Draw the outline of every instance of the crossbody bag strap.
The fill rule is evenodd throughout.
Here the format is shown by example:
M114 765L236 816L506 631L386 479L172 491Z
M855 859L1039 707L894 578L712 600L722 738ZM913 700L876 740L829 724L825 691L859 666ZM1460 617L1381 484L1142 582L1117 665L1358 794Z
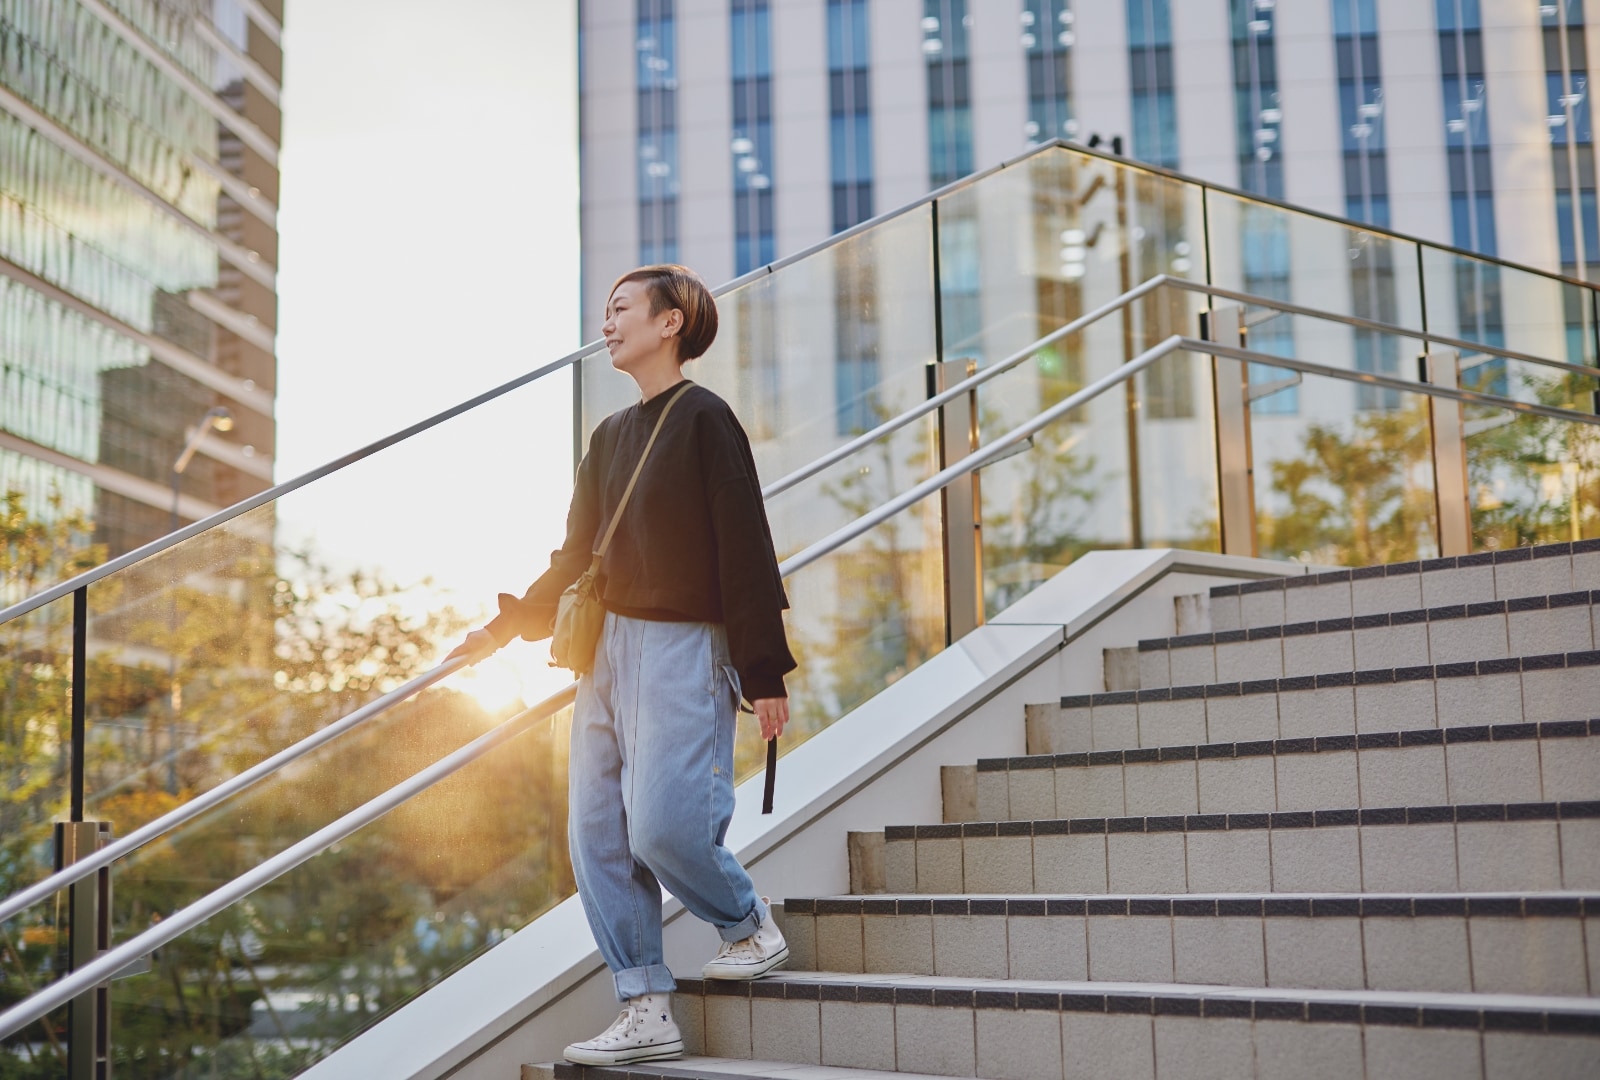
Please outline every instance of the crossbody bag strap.
M660 414L650 437L615 510L600 545L593 553L591 569L597 571L601 560L611 541L646 461L668 415L676 401L690 388L686 379L685 384L670 398Z

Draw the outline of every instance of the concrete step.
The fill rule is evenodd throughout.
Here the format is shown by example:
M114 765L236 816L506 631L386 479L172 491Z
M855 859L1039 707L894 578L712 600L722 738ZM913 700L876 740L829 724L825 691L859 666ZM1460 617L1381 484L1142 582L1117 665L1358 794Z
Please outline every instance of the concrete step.
M985 822L891 827L884 830L884 888L887 893L984 894L1084 893L1171 894L1241 892L1469 892L1583 890L1600 889L1600 802L1330 808L1307 811Z
M936 1074L857 1069L833 1066L805 1067L789 1061L772 1061L687 1055L680 1059L666 1062L636 1064L610 1068L588 1067L563 1062L551 1064L522 1066L522 1080L892 1080L944 1080Z
M945 805L945 821L987 821L1314 810L1331 807L1574 801L1600 799L1600 718L1595 720L1420 729L1318 737L1139 748L980 760L972 769L973 798L956 798Z
M1211 743L1310 738L1438 727L1591 719L1600 700L1600 650L1426 666L1333 671L1320 674L1063 697L1059 702L1025 707L1028 753L1075 753Z
M1332 671L1450 664L1561 652L1585 652L1595 648L1600 611L1600 589L1501 600L1264 625L1255 627L1141 640L1137 645L1138 689L1311 675Z
M1600 984L1600 894L1532 894L1338 895L1232 894L1208 896L829 897L785 900L781 914L793 968L859 973L894 972L980 978L1218 984L1307 988L1497 993L1590 996Z
M1208 613L1214 630L1220 631L1438 607L1600 589L1600 543L1600 539L1438 559L1249 582L1211 588Z
M675 1010L690 1051L718 1058L792 1062L824 1068L775 1074L794 1080L835 1076L832 1067L1011 1080L1205 1076L1310 1079L1325 1077L1416 1078L1593 1076L1600 1067L1600 1002L1558 997L1066 981L1002 980L796 972L745 982L681 980ZM667 1075L631 1067L625 1077Z

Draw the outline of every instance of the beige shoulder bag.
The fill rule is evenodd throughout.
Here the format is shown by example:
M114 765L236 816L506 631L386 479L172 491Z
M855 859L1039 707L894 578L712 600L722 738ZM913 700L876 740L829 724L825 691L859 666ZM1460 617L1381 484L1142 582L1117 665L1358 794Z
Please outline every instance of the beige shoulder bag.
M559 598L551 648L552 665L569 669L577 676L592 672L597 647L603 628L605 611L597 594L597 580L602 561L651 450L671 408L688 388L687 383L673 394L663 409L611 519L600 545L594 550L590 567Z

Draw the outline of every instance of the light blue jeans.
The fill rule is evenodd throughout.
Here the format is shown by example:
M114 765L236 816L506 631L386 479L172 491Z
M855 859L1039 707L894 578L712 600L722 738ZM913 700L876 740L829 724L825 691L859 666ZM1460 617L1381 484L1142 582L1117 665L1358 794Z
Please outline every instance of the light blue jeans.
M578 891L596 942L613 975L618 1000L676 989L664 960L662 940L662 884L698 918L715 925L724 941L739 941L754 934L767 913L749 875L723 843L734 810L733 745L740 689L721 624L644 621L607 613L593 672L580 678L574 710L569 767L569 846Z

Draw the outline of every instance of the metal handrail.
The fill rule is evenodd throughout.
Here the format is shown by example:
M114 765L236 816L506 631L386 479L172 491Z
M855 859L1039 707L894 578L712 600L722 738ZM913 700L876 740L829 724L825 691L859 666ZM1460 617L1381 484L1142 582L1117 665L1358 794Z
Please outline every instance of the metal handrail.
M94 987L150 951L168 943L220 911L300 865L558 710L576 698L575 682L295 844L35 994L0 1015L0 1039L7 1036ZM1344 369L1173 335L964 458L780 563L780 574L786 578L958 479L1006 455L1038 431L1176 351L1191 351L1278 366L1334 378L1477 403L1494 403L1522 411L1600 425L1600 418L1451 388L1411 383L1392 377Z
M998 362L983 369L867 431L762 489L763 498L770 498L788 489L865 447L1005 372L1013 369L1060 339L1083 329L1171 281L1167 274L1159 274L1094 310L1075 319Z
M464 658L448 661L372 701L128 834L0 902L0 923L82 879L175 828L195 818L363 722L467 666Z
M1600 378L1600 368L1578 365L1423 330L1308 307L1277 299L1240 292L1222 287L1181 278L1170 278L1167 283L1175 288L1249 305L1270 308L1284 314L1301 315L1321 320L1336 322L1389 335L1411 338L1496 357L1550 367L1593 378Z

